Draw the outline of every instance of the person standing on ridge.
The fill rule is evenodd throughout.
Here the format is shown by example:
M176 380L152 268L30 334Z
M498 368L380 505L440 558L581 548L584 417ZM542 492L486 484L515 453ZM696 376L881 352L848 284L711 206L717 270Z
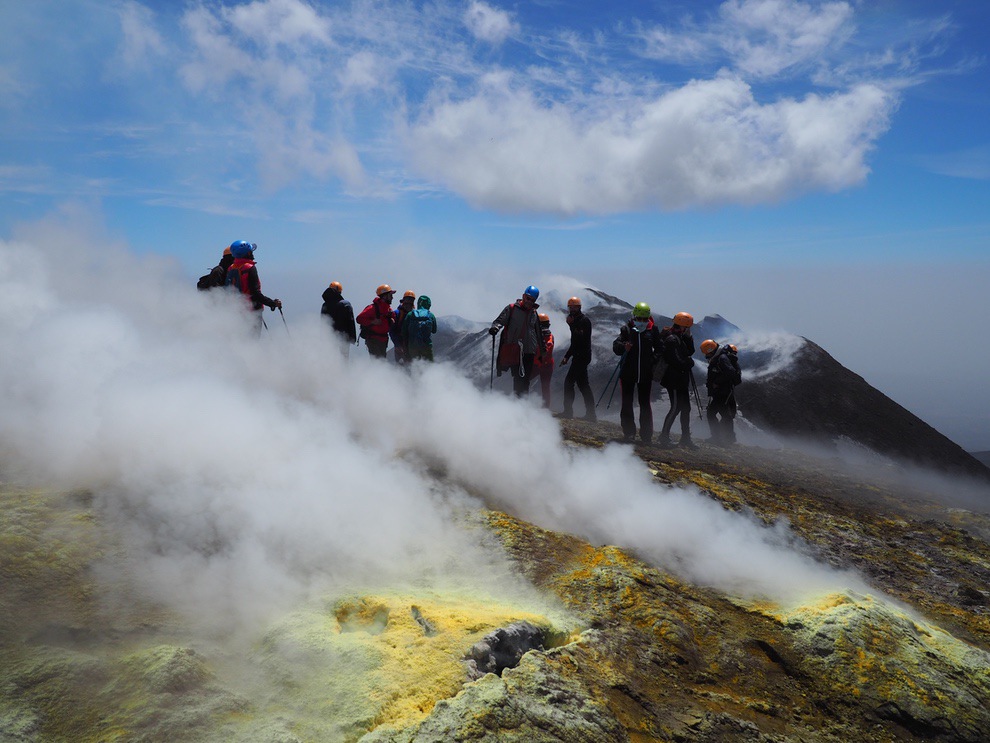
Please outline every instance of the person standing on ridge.
M570 344L561 362L562 368L573 358L573 363L566 374L564 382L563 418L572 418L575 393L575 384L582 395L585 405L585 420L597 421L594 397L588 378L588 368L592 359L592 348L591 344L592 324L590 320L582 311L581 299L572 296L567 302L568 310L567 322L570 328Z
M620 328L619 334L613 343L614 353L623 357L619 377L622 394L620 420L625 442L631 442L635 439L636 429L633 398L637 395L640 411L639 422L639 433L643 444L651 444L653 434L653 418L651 400L653 371L661 346L659 332L651 316L649 305L641 301L633 309L632 318Z
M207 290L225 285L227 272L234 260L230 247L229 246L224 249L219 263L207 274L199 278L197 284L197 288L201 290Z
M670 408L664 419L659 445L668 448L673 446L670 439L670 431L676 418L680 415L681 435L678 446L692 449L697 448L692 440L690 430L690 388L694 362L692 357L695 351L694 340L691 334L694 319L689 313L679 312L674 316L672 326L664 328L661 333L663 358L667 365L661 383L666 390L670 399Z
M339 339L345 356L347 357L350 345L356 343L356 332L354 315L351 303L342 297L342 285L336 281L332 281L322 295L323 303L321 310L321 315L327 317Z
M398 307L393 311L394 319L389 335L393 343L393 354L395 363L403 364L408 361L408 350L401 334L404 321L408 314L414 310L417 295L412 290L406 290L403 295Z
M263 307L267 306L273 311L282 307L282 300L269 298L262 293L260 279L256 266L254 255L257 245L239 239L230 245L231 253L233 260L226 274L225 285L238 291L249 301L252 311L257 312L258 322L258 332L260 335L263 322Z
M736 355L729 344L721 346L713 340L709 339L702 342L700 347L708 362L706 383L709 399L707 410L707 418L711 434L710 442L716 446L730 446L736 443L734 428L734 419L736 412L734 393L734 387L741 382L741 372Z
M417 301L417 309L406 314L401 330L402 341L407 351L407 363L418 360L434 361L432 336L438 329L436 317L431 311L431 298L422 294Z
M360 336L364 339L370 355L379 358L386 358L390 331L394 322L395 317L391 309L391 304L395 291L387 284L382 284L376 288L376 298L357 315L356 323L361 326Z
M501 330L498 352L498 364L497 369L499 376L508 369L513 377L513 388L516 396L528 396L534 359L541 342L541 333L537 314L539 291L537 287L531 285L525 289L521 298L512 304L506 306L494 321L488 332L493 336L498 335Z
M554 369L553 353L554 349L554 338L550 328L550 317L544 313L538 313L541 335L541 342L534 360L534 368L539 376L541 384L541 390L545 408L549 409L551 405L551 381Z

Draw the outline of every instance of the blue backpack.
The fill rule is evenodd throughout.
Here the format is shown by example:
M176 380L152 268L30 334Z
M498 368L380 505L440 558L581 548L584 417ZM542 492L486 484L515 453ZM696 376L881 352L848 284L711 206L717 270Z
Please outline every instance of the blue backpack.
M433 319L431 311L424 308L420 308L410 311L408 319L409 326L408 331L408 336L410 343L424 346L431 344L431 337L433 333Z

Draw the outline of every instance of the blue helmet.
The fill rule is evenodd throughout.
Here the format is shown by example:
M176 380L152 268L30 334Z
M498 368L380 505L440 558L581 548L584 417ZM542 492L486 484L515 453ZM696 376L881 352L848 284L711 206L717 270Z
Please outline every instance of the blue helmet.
M531 297L534 301L538 299L540 293L538 288L536 286L530 285L523 291L523 296L527 296Z
M256 249L256 245L243 240L238 240L233 242L230 246L231 253L234 258L249 258L252 252Z

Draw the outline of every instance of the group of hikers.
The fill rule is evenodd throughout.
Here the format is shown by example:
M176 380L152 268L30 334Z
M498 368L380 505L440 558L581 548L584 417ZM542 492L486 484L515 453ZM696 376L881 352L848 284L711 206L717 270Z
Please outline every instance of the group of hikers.
M643 444L653 444L654 430L651 392L655 380L667 391L671 403L655 445L665 448L679 447L696 448L690 429L695 345L691 330L695 319L687 312L676 313L670 326L660 329L654 321L648 304L641 302L634 306L631 318L621 326L612 346L614 353L620 357L609 383L616 379L621 389L620 423L624 442L634 441L638 433ZM528 285L520 299L504 308L489 328L493 341L493 369L501 374L508 370L513 378L513 389L519 397L528 394L531 380L535 373L540 376L545 406L550 407L550 378L552 374L554 341L548 315L538 312L539 289ZM712 444L726 447L735 443L734 419L736 415L734 388L742 382L737 347L707 339L700 345L708 363L706 384L709 397L707 412ZM588 369L592 359L592 324L578 297L570 297L567 304L571 342L561 361L561 367L572 362L564 382L563 418L573 418L576 387L584 399L586 420L596 421L596 405L588 377ZM681 435L676 443L670 439L671 428L679 418ZM639 406L639 424L637 430L635 404ZM495 348L496 335L499 339L497 354Z
M617 383L621 389L620 423L624 442L634 442L638 433L641 443L667 447L697 448L691 437L691 392L697 393L693 372L695 347L692 329L695 319L687 312L676 313L670 326L661 328L654 322L649 305L642 301L633 307L631 318L621 326L611 348L620 357L607 387ZM344 299L341 282L332 281L322 295L321 313L341 339L344 352L361 337L372 357L385 358L391 340L395 362L434 361L432 337L438 328L429 297L406 290L395 309L391 307L396 292L386 283L377 287L374 299L355 317L351 303ZM518 300L505 306L488 329L492 339L492 375L510 372L516 396L528 395L533 375L540 377L544 406L550 408L554 342L549 315L538 312L539 288L528 285ZM707 339L699 346L708 363L706 383L709 398L707 416L711 434L709 442L720 447L735 444L734 419L736 415L734 388L742 382L737 347ZM597 421L595 401L587 373L592 360L592 324L577 296L567 301L570 344L559 365L570 365L564 381L563 418L573 418L576 389L584 399L584 420ZM264 307L281 310L282 302L263 295L254 257L256 245L239 239L226 248L219 264L197 282L200 289L225 286L244 294L252 311L259 312L259 333L263 321L260 314ZM666 390L671 404L655 443L651 398L654 380ZM679 418L681 436L676 443L671 440L671 430ZM637 402L639 409L638 428L635 412Z

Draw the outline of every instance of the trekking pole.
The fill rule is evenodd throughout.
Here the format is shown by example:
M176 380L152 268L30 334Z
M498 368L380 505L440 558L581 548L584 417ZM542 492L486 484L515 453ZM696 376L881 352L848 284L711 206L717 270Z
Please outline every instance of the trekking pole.
M291 337L291 333L290 333L288 328L287 323L284 317L284 314L281 307L278 307L278 310L282 319L288 336Z
M609 409L614 395L615 389L617 388L620 381L620 377L616 376L615 382L613 383L612 390L609 396L609 400L607 404L606 409L607 410Z
M700 396L698 390L694 373L693 366L690 370L691 380L692 386L698 409L699 420L703 420L702 413L702 407L700 401Z
M603 398L609 387L621 368L627 353L624 351L617 364L595 406L597 408Z
M496 335L491 335L492 343L491 359L490 382L490 390L492 390L494 381L495 359L495 353Z

